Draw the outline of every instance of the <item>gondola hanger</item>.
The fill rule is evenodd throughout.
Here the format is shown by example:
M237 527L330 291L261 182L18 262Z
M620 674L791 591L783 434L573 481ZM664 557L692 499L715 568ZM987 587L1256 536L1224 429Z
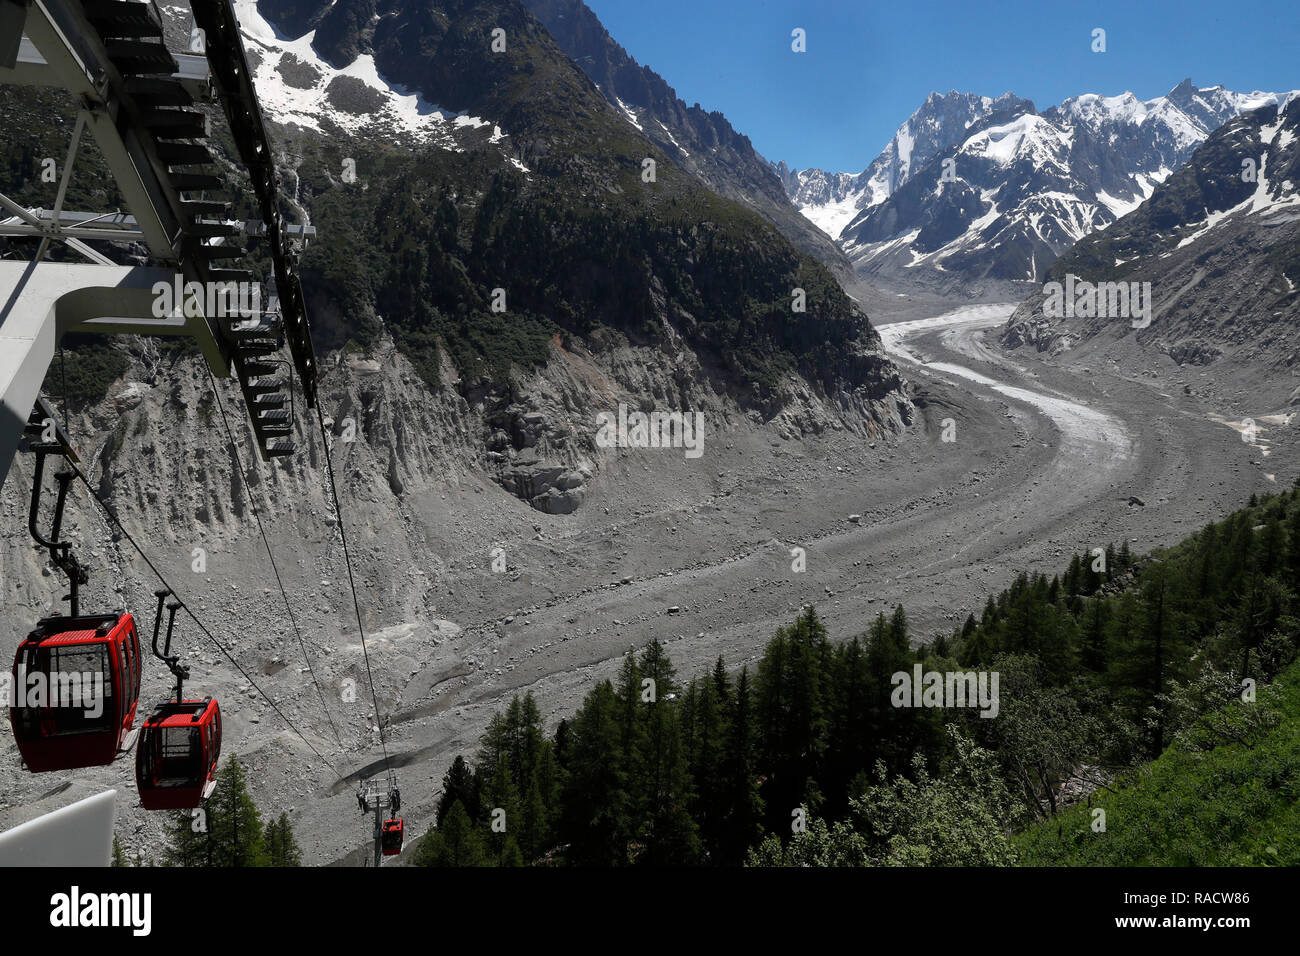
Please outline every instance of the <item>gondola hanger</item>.
M17 649L12 674L15 696L9 712L16 743L28 769L35 773L106 765L133 747L138 732L133 729L138 700L141 671L139 640L133 616L124 611L86 616L80 614L80 587L88 582L88 572L74 556L70 543L61 540L69 486L76 473L66 468L55 474L58 492L48 536L39 530L46 457L56 454L73 461L76 456L44 399L33 410L24 434L25 449L36 456L28 523L30 535L69 579L69 615L43 618Z
M143 806L150 810L185 809L199 807L215 788L215 773L220 754L222 725L219 704L213 697L185 700L184 683L190 676L189 669L172 650L177 612L185 606L179 601L166 601L173 593L165 589L154 592L157 602L151 653L166 665L175 678L175 699L161 702L143 724L137 756L137 785ZM159 648L164 607L168 613L167 629L163 647Z

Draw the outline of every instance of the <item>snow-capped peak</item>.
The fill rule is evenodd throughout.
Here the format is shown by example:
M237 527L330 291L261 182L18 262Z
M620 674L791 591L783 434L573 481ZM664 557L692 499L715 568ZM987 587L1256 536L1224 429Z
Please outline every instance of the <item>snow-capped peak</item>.
M1038 114L1032 103L1007 94L996 99L970 94L931 94L866 171L855 176L808 170L783 177L788 191L805 216L833 236L862 269L934 267L939 270L1015 279L1031 278L1083 236L1102 229L1137 208L1219 126L1243 112L1271 104L1287 104L1295 93L1234 92L1219 86L1198 89L1188 79L1163 96L1143 100L1129 90L1112 95L1086 92Z
M920 108L900 126L881 154L861 173L830 173L817 169L797 171L783 176L789 195L803 214L834 239L861 210L877 205L885 200L942 151L960 142L970 128L996 112L1027 108L1032 111L1032 104L1008 92L997 98L951 91L946 94L931 92Z

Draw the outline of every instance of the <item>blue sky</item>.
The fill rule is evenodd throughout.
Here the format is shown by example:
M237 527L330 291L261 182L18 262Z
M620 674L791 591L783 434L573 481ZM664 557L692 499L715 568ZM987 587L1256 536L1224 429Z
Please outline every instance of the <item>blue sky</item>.
M1033 101L1040 110L1083 91L1114 95L1129 89L1144 99L1161 95L1189 76L1200 87L1222 84L1238 91L1300 89L1300 0L1178 0L987 2L829 0L585 0L630 55L660 73L684 101L723 112L765 157L795 166L859 172L879 153L897 128L932 91L960 90L995 96L1010 90ZM791 29L807 31L807 53L791 52ZM1092 53L1092 30L1106 29L1106 53Z

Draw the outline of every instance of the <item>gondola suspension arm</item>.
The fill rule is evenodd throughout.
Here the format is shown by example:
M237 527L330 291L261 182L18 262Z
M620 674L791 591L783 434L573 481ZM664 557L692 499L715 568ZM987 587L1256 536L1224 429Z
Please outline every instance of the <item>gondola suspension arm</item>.
M77 560L71 549L71 543L60 540L68 490L75 473L67 469L57 472L55 476L59 488L49 537L42 535L39 528L40 502L44 473L44 462L47 455L60 452L56 446L35 445L33 449L36 459L29 513L29 532L39 546L49 551L51 560L69 579L71 589L66 599L70 602L70 616L79 617L80 586L88 583L88 572Z
M167 666L176 679L176 701L180 704L183 700L183 683L190 675L189 667L181 664L179 655L171 655L171 644L174 630L176 614L184 606L178 601L166 602L166 608L169 614L166 636L163 651L159 650L158 644L165 600L174 594L169 589L156 590L157 605L152 645L152 653Z

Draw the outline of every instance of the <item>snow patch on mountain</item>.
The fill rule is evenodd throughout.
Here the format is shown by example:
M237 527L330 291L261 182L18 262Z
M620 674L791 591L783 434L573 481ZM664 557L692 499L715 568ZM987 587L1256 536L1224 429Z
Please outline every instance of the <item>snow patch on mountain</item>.
M635 111L630 107L620 98L616 96L615 99L618 106L632 125L640 132L644 132L644 129Z
M1162 167L1152 172L1134 174L1131 179L1139 194L1129 199L1112 196L1104 189L1099 189L1096 195L1101 204L1107 208L1116 220L1134 210L1150 197L1157 185L1165 181L1172 171L1166 167Z
M1037 115L1025 114L1007 124L991 127L967 140L959 152L982 156L1004 166L1025 158L1035 162L1047 162L1060 163L1072 144L1073 132L1071 128L1059 129Z
M351 133L381 127L450 149L461 150L458 133L492 126L491 143L499 143L506 134L486 119L440 108L426 100L421 94L386 80L378 71L372 54L360 54L344 68L335 68L314 50L315 30L295 39L281 33L262 15L255 0L234 0L234 8L253 74L254 85L263 110L278 122L324 132L323 119Z
M807 206L800 210L814 225L833 238L839 235L843 228L856 217L859 211L856 196L848 195L838 200L815 206Z
M668 139L685 157L689 157L690 153L683 147L678 142L673 135L670 129L661 121L657 121L659 125Z

